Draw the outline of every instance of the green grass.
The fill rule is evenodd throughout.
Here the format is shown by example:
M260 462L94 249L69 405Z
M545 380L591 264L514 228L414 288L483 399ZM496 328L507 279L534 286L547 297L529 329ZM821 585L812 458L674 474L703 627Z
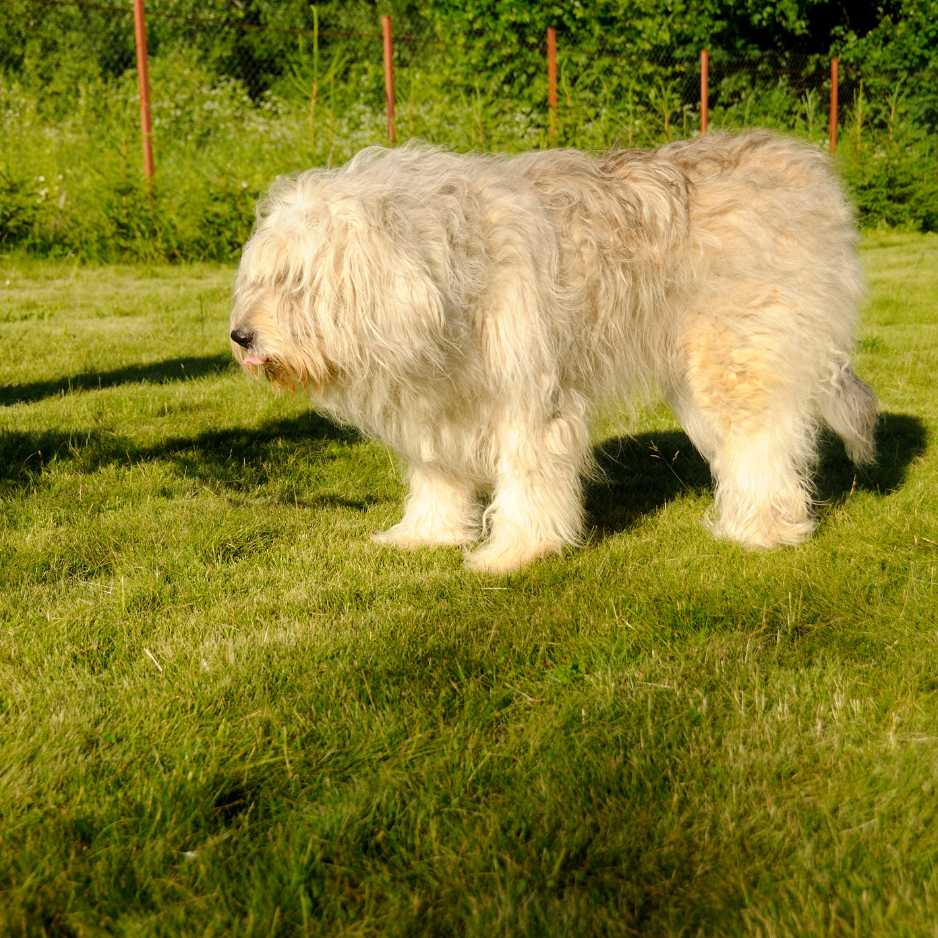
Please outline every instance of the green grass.
M707 470L664 409L600 428L607 478L588 493L593 532L588 546L503 580L470 575L455 551L390 552L371 545L367 535L397 518L403 489L389 453L244 379L229 363L225 337L231 270L220 266L95 268L7 258L0 261L0 726L0 933L7 935L589 935L938 936L938 459L931 447L938 411L938 237L870 234L863 248L873 290L856 364L883 399L879 466L857 478L836 443L826 443L819 487L826 501L817 537L800 548L753 554L710 539L699 522L711 499Z

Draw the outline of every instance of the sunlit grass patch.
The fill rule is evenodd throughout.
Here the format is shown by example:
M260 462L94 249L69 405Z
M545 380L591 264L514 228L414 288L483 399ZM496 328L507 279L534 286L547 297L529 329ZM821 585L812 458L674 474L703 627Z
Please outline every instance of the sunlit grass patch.
M607 417L595 430L602 476L588 487L588 544L503 580L469 575L455 550L398 553L373 546L368 535L397 519L403 491L393 457L381 446L313 415L299 398L275 396L230 365L226 337L229 267L85 266L3 258L0 267L0 712L0 932L7 934L708 934L930 934L936 914L938 707L938 465L932 448L938 410L938 243L934 237L884 234L863 241L871 290L856 365L882 399L878 466L857 474L835 440L825 442L818 482L821 522L813 541L794 549L755 554L710 539L699 522L711 499L708 470L666 409Z

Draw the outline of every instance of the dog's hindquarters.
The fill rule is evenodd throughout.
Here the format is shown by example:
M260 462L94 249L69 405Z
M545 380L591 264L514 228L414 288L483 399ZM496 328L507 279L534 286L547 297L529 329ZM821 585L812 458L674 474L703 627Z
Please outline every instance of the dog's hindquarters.
M715 509L708 525L715 535L758 547L798 543L809 535L814 525L810 515L810 472L813 464L816 424L811 403L814 380L811 370L791 366L798 354L796 338L777 327L790 311L764 291L724 293L721 316L693 315L681 343L682 374L668 395L678 417L695 446L708 461L715 480ZM770 335L774 324L778 334Z
M813 530L811 474L817 459L817 431L822 420L843 438L852 460L863 463L872 457L876 403L873 395L848 366L863 287L855 246L856 236L850 211L826 158L807 146L762 133L736 138L719 138L667 148L693 181L690 261L698 265L698 290L683 323L671 398L689 435L710 463L717 489L713 533L754 547L798 543Z

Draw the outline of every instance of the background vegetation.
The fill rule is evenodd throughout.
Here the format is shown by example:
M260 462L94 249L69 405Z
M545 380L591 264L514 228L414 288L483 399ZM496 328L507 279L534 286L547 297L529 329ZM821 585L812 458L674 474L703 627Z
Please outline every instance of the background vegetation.
M938 632L938 456L928 442L938 430L938 235L867 235L863 252L873 291L856 365L884 402L876 468L856 476L838 443L827 440L819 476L821 525L813 541L794 549L752 553L711 539L699 522L712 497L706 468L665 410L624 425L616 414L596 430L605 479L589 488L590 543L505 579L467 574L457 550L391 551L370 544L368 535L398 519L403 490L387 451L311 415L303 399L273 396L234 369L224 335L232 268L210 265L90 267L74 261L0 259L0 339L5 355L0 411L0 926L3 936L166 935L641 935L933 937L938 916Z
M0 9L0 248L94 259L221 259L235 256L251 225L254 200L275 175L295 169L341 162L365 144L385 142L379 14L390 11L395 22L399 138L416 137L457 148L508 151L548 145L543 37L548 23L559 29L561 107L558 144L600 149L616 144L645 145L697 132L698 49L711 48L712 126L769 125L823 142L827 133L828 57L838 53L844 68L840 166L865 224L928 230L938 228L938 0L846 5L820 0L684 3L679 0L609 0L589 4L430 0L386 4L257 0L241 3L153 0L147 4L158 182L152 195L142 185L131 6L103 0L8 0Z

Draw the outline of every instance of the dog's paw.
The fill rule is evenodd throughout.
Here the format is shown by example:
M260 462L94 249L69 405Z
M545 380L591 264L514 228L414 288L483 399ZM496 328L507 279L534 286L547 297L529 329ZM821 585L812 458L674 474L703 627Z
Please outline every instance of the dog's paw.
M704 525L716 539L733 541L748 549L761 550L801 544L810 537L814 530L816 522L804 511L800 513L794 511L785 517L774 510L767 510L754 516L750 512L742 520L730 514L714 518L711 513L704 517Z
M399 523L386 530L372 535L372 541L378 545L389 546L405 550L436 546L447 547L466 547L475 541L475 532L459 529L432 531L417 530L409 526Z
M497 574L505 574L515 571L548 554L559 553L564 545L551 543L530 544L518 543L499 544L491 542L465 555L466 568L474 572Z

